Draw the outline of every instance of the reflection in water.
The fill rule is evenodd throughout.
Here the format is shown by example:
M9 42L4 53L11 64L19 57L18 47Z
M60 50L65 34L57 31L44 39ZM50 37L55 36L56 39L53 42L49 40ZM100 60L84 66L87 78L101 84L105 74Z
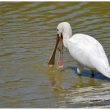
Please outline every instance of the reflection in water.
M53 89L57 91L58 89L58 91L62 90L61 84L62 82L62 76L61 71L56 71L52 68L50 68L49 71L49 75Z
M75 101L73 99L78 97L79 95L81 100L81 98L82 94L87 93L85 92L91 92L91 88L90 91L88 90L90 89L84 89L82 88L91 87L89 88L99 86L101 85L101 81L96 80L93 78L87 78L80 76L73 77L73 81L71 85L70 83L71 86L67 89L64 88L63 83L64 82L66 82L67 80L65 81L64 78L65 80L64 76L64 72L60 71L57 71L53 68L49 68L49 70L48 74L51 84L51 85L53 89L53 93L54 95L57 99L58 107L68 107L68 102L71 103L75 103ZM83 97L82 98L83 100Z
M75 78L73 82L73 86L71 87L81 88L81 87L94 86L100 85L101 82L98 80L93 79L95 78L88 78L81 76L79 76Z
M62 82L63 78L62 79L63 76L61 71L55 71L54 68L49 68L49 73L48 73L51 83L51 85L53 89L53 93L54 95L57 99L58 108L59 107L65 107L64 94L61 93L64 93L64 90L62 86Z

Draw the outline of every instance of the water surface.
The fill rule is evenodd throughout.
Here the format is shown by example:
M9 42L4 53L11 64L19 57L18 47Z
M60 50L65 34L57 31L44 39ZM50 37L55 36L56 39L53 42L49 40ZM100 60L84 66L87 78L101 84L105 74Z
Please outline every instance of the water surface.
M54 46L56 37L56 29L57 25L61 22L66 21L70 23L72 27L73 33L82 33L90 35L97 39L104 47L110 63L110 2L49 2L0 2L0 107L2 108L11 107L9 108L16 107L26 107L24 108L43 107L48 108L53 107L57 108L62 107L66 108L69 107L73 108L74 107L89 107L110 108L110 81L97 80L90 78L73 76L75 75L72 70L68 70L61 72L56 69L49 69L47 65L50 54ZM76 64L71 57L66 49L64 49L64 55L63 53L65 67L70 66L75 66Z

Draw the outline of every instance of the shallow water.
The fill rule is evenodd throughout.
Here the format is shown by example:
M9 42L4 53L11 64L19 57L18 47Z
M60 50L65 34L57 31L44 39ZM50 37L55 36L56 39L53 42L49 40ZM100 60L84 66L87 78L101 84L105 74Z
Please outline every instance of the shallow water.
M49 69L47 64L51 52L54 46L56 37L56 28L58 24L63 21L68 21L72 27L73 33L82 33L90 35L96 38L103 45L108 57L110 63L110 2L98 2L100 3L94 2L90 3L86 2L14 2L0 2L0 108L9 107L9 108L16 107L23 107L27 108L28 107L32 108L33 107L43 107L47 108L54 107L65 107L63 108L72 107L89 107L110 108L110 82L102 80L96 80L91 78L81 77L74 76L74 72L70 70L62 71L57 71L57 69ZM72 59L67 50L64 48L64 61L65 67L74 65L75 67L76 63Z

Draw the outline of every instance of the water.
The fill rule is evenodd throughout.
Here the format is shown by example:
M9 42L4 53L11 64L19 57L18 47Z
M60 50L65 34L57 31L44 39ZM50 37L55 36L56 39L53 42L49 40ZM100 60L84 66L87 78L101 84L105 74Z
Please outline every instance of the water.
M74 77L74 71L68 70L61 72L56 69L49 69L47 64L49 59L50 54L54 46L56 37L56 28L58 24L63 21L66 21L70 23L72 27L73 33L82 33L90 35L94 37L101 42L105 50L110 61L110 2L91 2L93 3L85 2L0 2L0 106L1 108L26 107L24 108L43 107L48 108L53 107L57 108L62 107L66 108L69 107L73 108L74 107L87 107L110 108L110 81L97 80L89 78L83 77ZM66 49L64 49L64 62L65 66L70 66L77 64L74 62Z

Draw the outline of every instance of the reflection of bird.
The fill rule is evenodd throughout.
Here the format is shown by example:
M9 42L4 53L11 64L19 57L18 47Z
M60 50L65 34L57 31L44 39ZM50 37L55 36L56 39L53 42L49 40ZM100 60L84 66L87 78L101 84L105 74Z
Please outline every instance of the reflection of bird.
M60 71L56 71L52 68L49 68L49 72L48 73L51 83L53 89L57 91L61 91L59 92L63 91L63 87L61 86L62 80L62 75Z
M53 93L55 97L56 99L57 97L57 101L58 107L65 107L66 105L65 100L64 102L65 98L64 100L65 96L64 90L65 91L62 86L62 73L60 71L56 71L52 68L50 68L48 74L50 79L51 85L53 89Z
M62 54L62 41L64 45L67 49L68 49L71 55L74 59L75 60L78 62L79 66L78 74L79 72L80 74L85 66L90 68L92 70L96 69L97 70L103 74L107 77L109 77L110 79L110 67L107 57L101 44L94 38L88 35L82 34L74 34L72 37L72 30L70 24L66 22L63 22L59 24L57 28L57 34L59 35L57 35L59 39L58 38L57 46L54 48L58 48L60 54ZM58 66L62 67L63 66L62 59L62 55L59 55L59 61ZM49 62L49 64L53 65L55 64L51 62L53 61ZM59 45L58 43L59 41Z
M74 80L76 81L73 81L74 86L78 88L79 86L79 88L83 87L87 87L88 85L88 87L93 86L97 86L101 85L103 81L101 80L97 80L93 78L90 78L79 76Z
M76 96L78 96L87 92L88 92L88 89L83 89L84 86L85 87L92 86L96 86L101 84L97 79L96 82L94 78L88 78L80 76L78 76L76 75L72 81L68 82L69 79L70 81L70 78L62 74L64 73L61 71L57 71L53 69L55 68L49 68L48 74L50 81L52 89L52 91L53 95L56 100L57 104L57 107L61 107L60 108L64 107L68 107L68 101L73 100L74 96L76 99ZM67 83L62 83L65 82L72 83L68 85ZM81 87L82 89L83 90L85 91L81 91L80 92ZM68 90L67 87L65 90L65 86L66 87L68 86ZM65 80L66 77L66 81Z

